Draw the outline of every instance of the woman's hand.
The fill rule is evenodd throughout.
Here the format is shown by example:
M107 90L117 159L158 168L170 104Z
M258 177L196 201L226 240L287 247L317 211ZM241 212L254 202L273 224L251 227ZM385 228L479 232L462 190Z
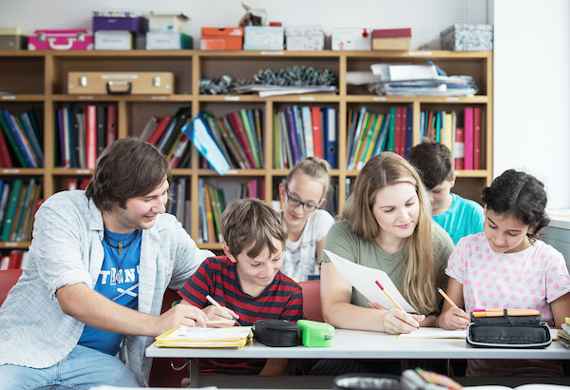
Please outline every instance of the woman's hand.
M445 329L449 330L464 329L469 325L470 319L469 315L461 309L454 307L450 307L438 316L436 322L436 326Z
M398 334L409 333L416 330L420 327L420 323L425 319L425 315L410 314L398 309L393 309L391 310L384 310L382 317L382 328L385 333L394 334Z

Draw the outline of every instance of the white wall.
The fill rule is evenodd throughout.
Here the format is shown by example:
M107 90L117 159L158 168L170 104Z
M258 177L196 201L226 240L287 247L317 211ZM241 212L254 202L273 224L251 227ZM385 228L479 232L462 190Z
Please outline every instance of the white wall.
M308 0L245 0L254 7L264 7L268 12L270 20L282 21L286 25L320 24L327 29L335 26L362 27L404 27L409 26L413 28L413 39L412 44L414 48L439 37L439 32L454 23L487 23L487 0ZM121 0L53 0L48 2L44 0L0 0L0 26L10 26L19 25L28 33L40 28L90 28L91 11L95 9L128 9L147 12L151 10L160 11L183 12L192 18L186 30L198 39L200 26L208 25L213 26L236 25L243 13L240 0Z
M496 0L493 8L495 31L495 71L494 164L495 176L509 168L521 169L533 174L544 181L549 195L549 208L570 207L570 28L570 8L568 0L550 0L544 5L536 1L512 1Z
M568 127L570 122L569 37L570 10L568 0L548 0L548 6L529 0L349 0L249 0L250 5L266 7L271 20L280 20L286 25L320 24L327 30L335 26L413 27L413 48L439 39L439 32L453 23L495 23L495 138L494 149L495 175L511 167L526 170L536 175L546 183L552 207L570 207L570 132ZM91 10L111 8L183 12L193 18L186 29L195 39L199 38L199 28L204 25L234 25L242 14L240 0L164 0L160 3L152 0L124 0L119 2L110 0L52 0L0 0L0 26L19 26L28 33L38 28L57 28L90 27Z

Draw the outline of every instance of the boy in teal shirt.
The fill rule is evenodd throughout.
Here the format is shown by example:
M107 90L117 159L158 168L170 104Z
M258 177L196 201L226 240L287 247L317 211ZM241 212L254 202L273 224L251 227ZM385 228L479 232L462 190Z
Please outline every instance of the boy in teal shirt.
M446 231L456 245L462 237L483 231L484 216L482 207L477 203L450 192L455 183L455 175L452 165L451 151L444 144L425 142L412 148L409 159L420 175L424 184L429 192L433 218Z

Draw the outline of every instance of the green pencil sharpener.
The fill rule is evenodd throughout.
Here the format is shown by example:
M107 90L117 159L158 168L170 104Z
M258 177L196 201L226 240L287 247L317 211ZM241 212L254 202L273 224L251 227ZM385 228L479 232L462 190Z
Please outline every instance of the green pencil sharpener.
M333 337L335 332L335 328L329 324L317 321L303 320L298 320L297 324L301 334L302 345L306 347L327 347L331 346Z

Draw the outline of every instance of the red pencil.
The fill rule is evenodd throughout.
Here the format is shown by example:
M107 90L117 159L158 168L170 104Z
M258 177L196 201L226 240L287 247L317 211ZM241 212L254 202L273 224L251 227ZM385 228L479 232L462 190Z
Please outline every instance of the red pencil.
M381 283L377 280L376 279L375 283L384 294L387 298L392 304L394 306L398 309L405 312L405 311L399 303L386 291Z

